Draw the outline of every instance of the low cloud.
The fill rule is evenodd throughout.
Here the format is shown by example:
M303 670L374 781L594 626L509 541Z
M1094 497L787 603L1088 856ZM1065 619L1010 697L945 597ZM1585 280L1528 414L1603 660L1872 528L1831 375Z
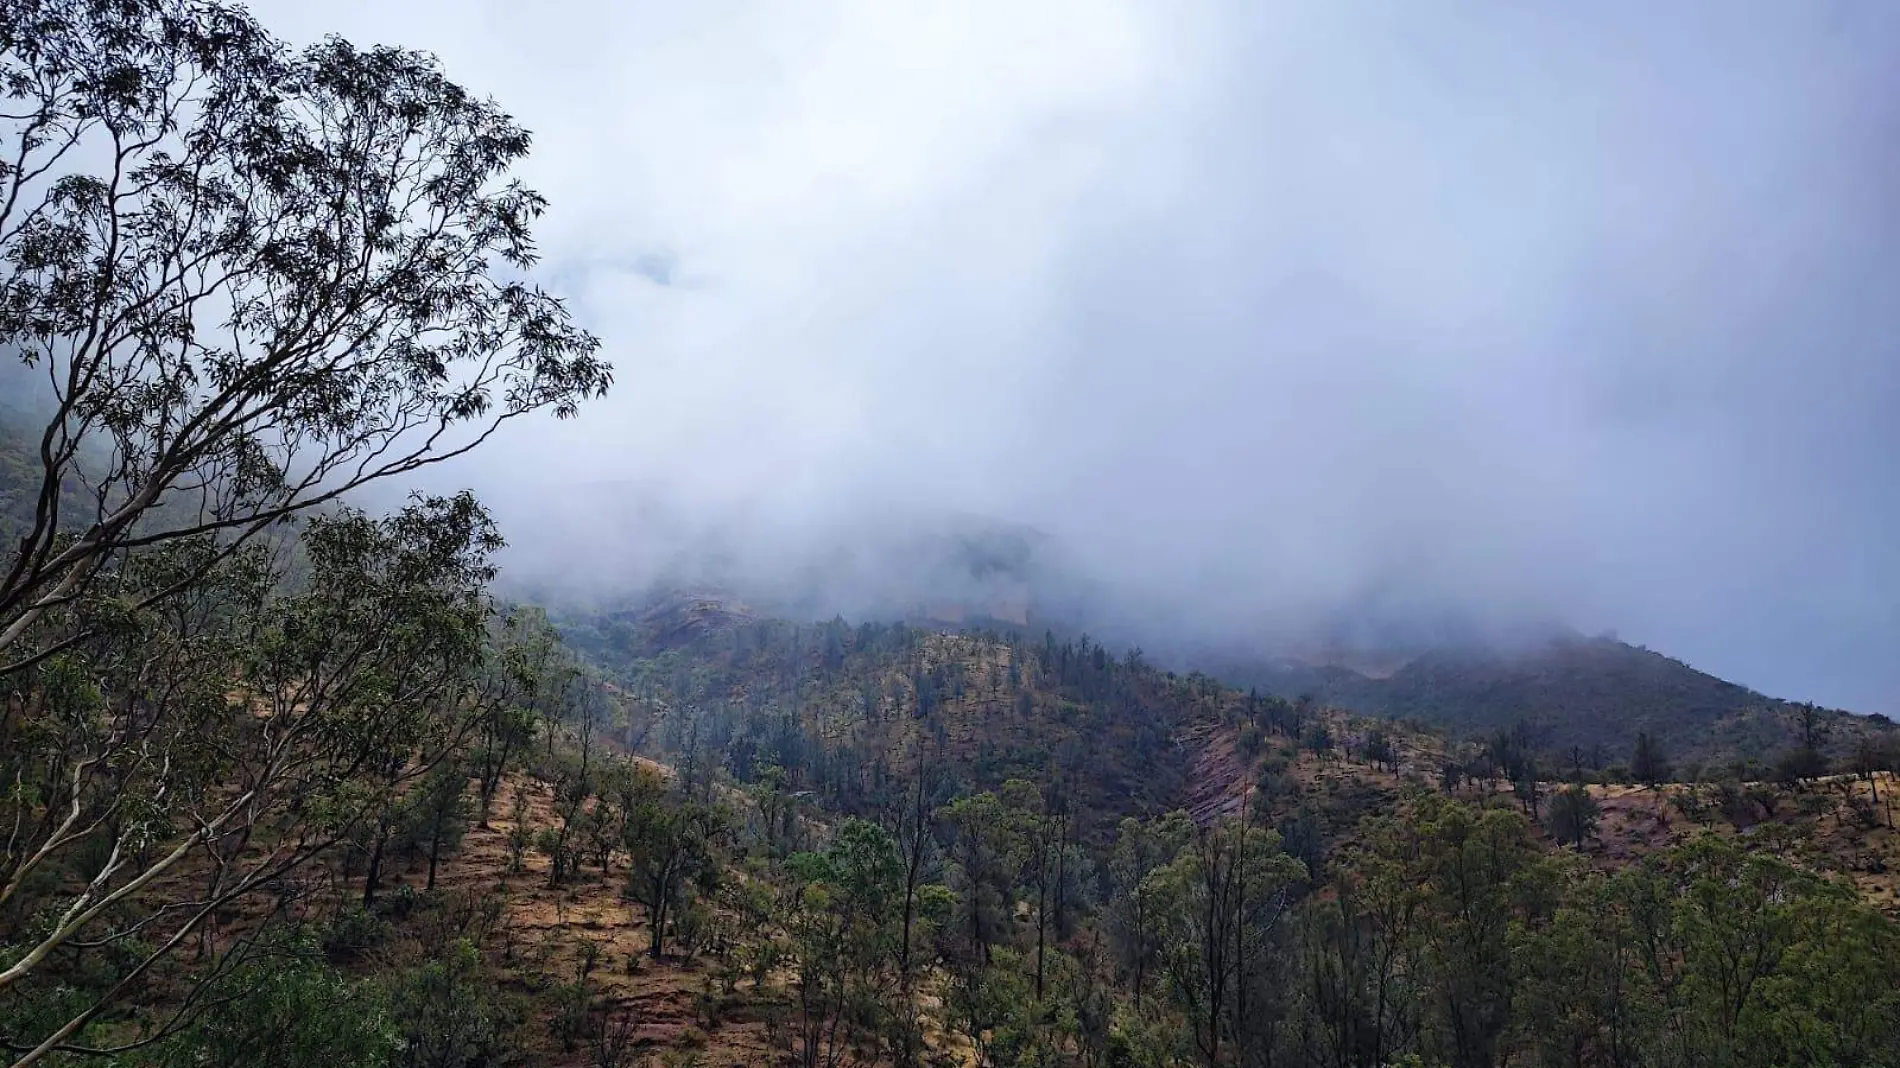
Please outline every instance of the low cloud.
M1045 533L1069 565L1151 607L1157 626L1265 633L1366 603L1608 628L1764 690L1872 711L1900 709L1900 570L1896 323L1900 12L1878 5L1539 5L757 2L272 3L259 16L296 42L326 32L435 50L453 74L514 110L538 135L527 178L550 197L543 274L604 338L620 370L615 395L574 422L517 434L447 476L476 484L519 522L518 571L576 568L636 581L675 551L664 535L550 500L651 499L686 532L724 529L758 566L809 556L813 532L883 530L891 516L935 509L1017 520Z

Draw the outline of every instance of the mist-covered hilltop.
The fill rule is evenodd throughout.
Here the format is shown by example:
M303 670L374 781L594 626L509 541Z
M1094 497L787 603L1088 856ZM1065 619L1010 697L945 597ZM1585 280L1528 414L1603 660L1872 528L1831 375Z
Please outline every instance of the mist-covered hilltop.
M1596 765L1628 759L1642 733L1658 740L1671 755L1696 769L1736 763L1763 775L1777 756L1802 744L1803 714L1814 707L1771 697L1697 669L1665 654L1604 637L1572 637L1509 648L1462 646L1418 651L1380 670L1330 661L1287 658L1215 659L1206 668L1235 683L1286 696L1301 694L1367 714L1404 718L1434 724L1462 735L1483 737L1498 731L1522 731L1539 749L1575 754ZM1839 754L1851 752L1859 740L1889 729L1887 718L1820 709L1822 749Z
M522 563L508 570L521 595L689 633L705 612L806 621L893 622L1094 639L1116 649L1140 648L1154 663L1181 671L1202 670L1231 683L1290 699L1305 696L1368 715L1409 718L1471 737L1519 729L1553 752L1576 750L1600 764L1626 759L1639 733L1649 733L1682 760L1768 763L1797 742L1799 706L1704 672L1670 656L1540 618L1517 617L1411 593L1400 575L1336 603L1242 618L1196 615L1191 607L1094 573L1058 540L1028 526L946 511L895 508L877 524L773 520L745 509L692 511L658 493L622 482L546 497L536 510L515 516L510 526ZM1829 748L1845 752L1868 725L1832 711L1825 718L1840 727ZM548 544L565 536L563 553L548 553Z

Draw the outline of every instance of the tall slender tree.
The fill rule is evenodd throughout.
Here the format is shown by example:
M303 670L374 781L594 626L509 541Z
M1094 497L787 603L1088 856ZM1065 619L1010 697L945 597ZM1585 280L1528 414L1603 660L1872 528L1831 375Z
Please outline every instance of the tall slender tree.
M1660 742L1646 730L1638 733L1630 764L1630 775L1638 782L1653 787L1667 780L1672 770Z

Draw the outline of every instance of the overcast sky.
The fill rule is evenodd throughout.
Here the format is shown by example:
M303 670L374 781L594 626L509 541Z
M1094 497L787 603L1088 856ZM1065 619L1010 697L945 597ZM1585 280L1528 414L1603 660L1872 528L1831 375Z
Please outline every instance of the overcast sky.
M554 202L541 233L546 283L569 296L620 367L615 395L573 423L516 434L465 475L500 494L604 478L660 480L699 500L764 499L768 508L852 517L918 501L1029 522L1065 541L1101 571L1225 618L1294 611L1375 588L1608 629L1772 693L1872 711L1900 709L1900 122L1900 4L1822 2L1517 4L1036 0L741 0L466 2L271 0L256 6L265 23L300 44L324 32L433 50L463 83L494 96L537 133L527 177Z

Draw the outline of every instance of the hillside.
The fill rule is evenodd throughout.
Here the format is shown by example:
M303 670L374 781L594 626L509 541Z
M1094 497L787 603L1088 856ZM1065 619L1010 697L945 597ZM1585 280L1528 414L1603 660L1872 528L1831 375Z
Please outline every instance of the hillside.
M1613 1064L1596 1043L1622 1029L1631 1004L1715 981L1728 939L1768 937L1777 958L1738 1038L1711 1037L1740 1065L1785 1064L1815 1033L1836 1063L1873 1063L1900 1004L1878 992L1900 973L1900 931L1877 911L1893 909L1892 776L1774 786L1734 783L1648 788L1521 783L1429 730L1171 673L1088 640L775 619L715 591L698 589L602 614L560 613L568 653L529 608L489 634L504 683L475 689L457 750L410 768L404 784L301 872L225 910L200 941L214 966L183 955L124 1009L89 1025L96 1044L164 1039L122 1067L254 1062L282 1043L292 1068L338 1063L597 1068L704 1065L1166 1066L1278 1063ZM273 831L189 861L155 885L153 904L190 899L221 865L257 863L281 844ZM7 1004L27 1029L58 1006L54 981L106 983L75 954L49 964L44 995ZM1580 849L1559 843L1558 792L1595 799ZM1474 1040L1443 1007L1453 995L1491 997L1502 1007ZM1583 987L1605 999L1564 1024L1569 1060L1548 1055L1549 1019ZM1669 1063L1670 1029L1642 1022L1627 1039L1648 1063ZM177 1029L164 1024L174 993L197 986L209 1008ZM1665 946L1660 979L1639 954L1592 950L1640 938ZM1700 1030L1722 1027L1724 1005L1692 999L1679 1009ZM1367 1021L1356 998L1402 976L1391 1005ZM1364 1026L1384 1036L1335 1061L1329 1049ZM63 900L50 880L33 895L46 908ZM1470 774L1440 780L1455 755ZM85 880L78 862L55 877Z
M1567 642L1519 654L1418 656L1382 679L1339 668L1305 669L1304 697L1246 693L1205 675L1172 673L1090 642L892 624L798 623L767 617L723 593L677 592L607 615L573 614L561 620L568 641L623 681L635 708L624 742L741 783L768 780L836 812L888 814L920 773L943 796L997 788L1013 778L1038 782L1074 814L1085 837L1105 839L1116 820L1183 809L1203 826L1255 811L1312 861L1358 842L1362 820L1401 809L1409 792L1431 787L1470 797L1513 799L1539 821L1547 798L1573 777L1585 778L1604 811L1603 833L1591 854L1612 867L1682 843L1691 830L1717 828L1758 840L1764 834L1813 867L1857 879L1881 908L1896 908L1886 866L1900 866L1880 812L1864 808L1846 779L1771 783L1773 762L1800 745L1797 710L1654 653L1606 640ZM1841 769L1894 758L1896 733L1881 721L1836 713L1819 717L1827 748ZM1641 730L1677 745L1673 786L1648 791L1629 784L1618 741ZM1516 752L1498 755L1490 738L1507 730ZM1717 763L1698 754L1745 752L1748 761Z
M901 792L921 749L946 786L986 790L1016 776L1050 783L1102 820L1171 809L1233 811L1262 751L1275 742L1304 753L1309 731L1326 726L1325 745L1349 758L1372 738L1395 753L1388 769L1420 784L1440 782L1449 763L1466 778L1628 780L1628 757L1640 731L1659 741L1676 778L1755 782L1789 773L1781 764L1801 748L1803 709L1811 712L1821 762L1800 777L1891 751L1900 733L1881 717L1859 717L1773 700L1655 653L1605 639L1564 641L1517 653L1433 653L1414 657L1381 678L1336 666L1277 665L1265 670L1230 669L1227 679L1164 671L1133 652L1119 656L1089 639L904 624L797 623L770 617L719 591L675 592L608 613L570 612L558 620L568 640L642 698L643 720L625 740L671 758L713 761L744 782L771 768L836 808L873 813ZM1508 734L1511 755L1495 752L1498 733Z
M1626 760L1640 731L1657 738L1672 757L1683 764L1768 764L1799 741L1798 705L1760 694L1653 651L1605 638L1569 638L1519 650L1442 650L1423 653L1377 675L1334 664L1227 661L1213 670L1231 681L1287 696L1303 694L1366 714L1411 719L1440 726L1458 736L1481 736L1526 723L1540 748L1563 755L1579 749L1594 768ZM1837 756L1851 751L1860 739L1890 732L1886 719L1822 710L1828 733L1825 747Z
M1159 813L1177 805L1194 754L1176 734L1196 722L1223 720L1242 698L1206 677L1177 678L1083 638L1071 642L1037 641L985 631L932 630L901 624L798 623L765 617L721 594L675 594L619 612L558 616L566 641L598 663L639 699L647 717L629 739L691 768L709 759L741 781L754 781L771 769L796 790L810 790L832 807L861 814L877 811L901 795L921 759L941 789L990 789L1014 777L1037 780L1066 795L1098 832L1125 815Z

